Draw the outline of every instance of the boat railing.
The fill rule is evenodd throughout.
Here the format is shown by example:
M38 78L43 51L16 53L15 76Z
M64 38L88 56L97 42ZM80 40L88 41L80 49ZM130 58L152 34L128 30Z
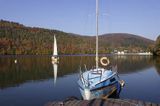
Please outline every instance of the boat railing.
M86 87L90 85L89 81L84 78L83 75L84 74L79 75L82 77L80 77L83 83L83 85L84 83Z
M102 75L102 70L96 70L98 71L93 71L90 73L95 74Z
M111 69L112 71L117 73L117 64L115 67L114 65Z

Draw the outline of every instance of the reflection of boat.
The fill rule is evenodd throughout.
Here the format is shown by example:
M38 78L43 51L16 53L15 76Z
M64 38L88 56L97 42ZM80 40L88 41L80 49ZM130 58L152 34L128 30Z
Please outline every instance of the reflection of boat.
M53 64L54 77L54 84L56 84L57 76L57 74L58 64L54 63L56 64Z
M78 82L79 85L82 90L85 90L86 89L90 91L93 91L101 88L104 87L110 86L117 83L120 84L119 81L119 79L117 71L117 66L108 68L109 69L100 68L98 65L98 60L99 62L98 55L98 13L99 15L98 10L98 0L96 0L96 30L97 28L96 33L96 68L87 70L86 68L86 71L82 73L83 72L80 72L80 76ZM109 63L109 61L107 57L104 57L100 59L101 64L105 66L107 66ZM120 89L120 86L116 86L116 89ZM106 63L103 62L106 61Z
M54 41L53 50L53 54L51 58L52 59L52 63L57 63L59 58L58 58L57 45L56 37L54 35Z
M120 88L121 85L119 83L115 83L115 84L105 87L95 90L91 91L90 90L86 88L87 89L83 89L79 88L80 90L80 92L84 100L90 100L96 98L100 98L105 99L109 97L119 98L119 94L121 90L121 86ZM117 89L118 88L120 89Z
M14 61L15 65L17 63L17 59L15 59Z

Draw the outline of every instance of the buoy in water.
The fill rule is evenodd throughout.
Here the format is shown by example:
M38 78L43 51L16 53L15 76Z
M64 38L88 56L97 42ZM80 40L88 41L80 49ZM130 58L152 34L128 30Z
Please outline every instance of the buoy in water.
M123 80L120 80L119 82L122 88L123 86L124 88L125 82Z
M17 63L17 59L15 59L14 61L15 65Z

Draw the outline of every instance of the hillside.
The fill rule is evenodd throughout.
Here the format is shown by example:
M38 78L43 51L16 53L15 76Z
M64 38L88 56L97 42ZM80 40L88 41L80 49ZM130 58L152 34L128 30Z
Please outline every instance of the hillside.
M1 20L0 23L0 54L52 54L53 36L56 35L57 39L58 46L58 50L60 54L91 54L95 53L95 37L93 36L85 36L69 33L64 32L56 30L52 30L41 28L31 27L27 27L23 25L18 23ZM143 51L147 51L154 43L154 41L135 35L122 33L116 33L112 34L107 34L99 36L99 49L100 53L109 53L113 51L115 49L119 50L123 50L125 49L131 52Z
M113 48L117 48L118 50L122 50L126 49L132 52L141 51L145 51L149 49L150 49L150 48L154 43L154 41L143 37L131 34L123 33L113 33L109 34L106 34L102 35L99 37L101 40L102 44L108 45L109 46Z
M156 40L156 42L154 46L153 53L155 55L160 56L160 35L159 35Z

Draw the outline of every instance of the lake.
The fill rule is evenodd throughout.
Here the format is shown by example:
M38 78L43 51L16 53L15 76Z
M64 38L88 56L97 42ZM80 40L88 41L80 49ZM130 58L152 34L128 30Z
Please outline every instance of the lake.
M37 106L42 106L50 101L62 101L69 97L73 96L82 99L78 86L77 82L79 74L79 68L84 69L84 64L88 68L92 68L95 64L95 56L60 56L59 62L57 65L57 72L54 71L54 65L52 64L50 56L0 56L0 106L28 106L32 105ZM126 99L132 99L145 101L157 103L160 103L160 58L154 58L151 56L115 56L110 55L109 58L112 65L117 65L120 78L125 81L125 85L119 94L119 98ZM14 63L15 59L17 59L17 63Z

